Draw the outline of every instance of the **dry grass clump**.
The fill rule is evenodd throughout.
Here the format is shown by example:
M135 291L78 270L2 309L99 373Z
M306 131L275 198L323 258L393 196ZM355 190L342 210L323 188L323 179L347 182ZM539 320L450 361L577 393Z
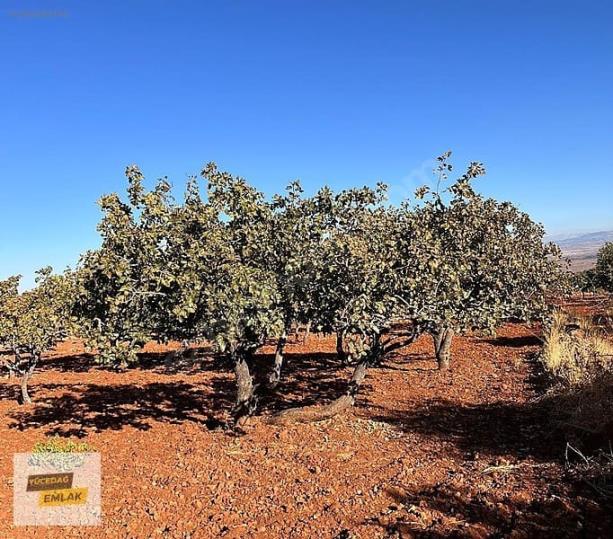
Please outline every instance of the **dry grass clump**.
M557 310L545 335L541 359L545 370L558 382L546 398L551 407L552 415L567 433L567 438L585 450L586 457L577 449L569 445L581 457L571 468L601 495L608 498L613 492L613 454L611 450L613 438L613 344L602 327L596 327L588 317L572 318L562 310Z
M558 383L549 396L554 405L554 414L566 425L589 435L602 435L602 441L607 443L613 423L613 343L603 330L593 325L589 318L571 318L561 309L554 313L551 323L545 333L541 360L546 371Z
M557 392L551 400L555 405L554 412L565 426L571 428L583 438L588 440L589 445L609 444L613 432L613 373L604 371L600 377L592 376L592 379Z
M570 387L591 383L605 374L613 372L613 343L594 326L589 318L583 317L572 320L563 310L557 310L554 314L550 325L545 335L544 345L541 357L545 370L558 381Z

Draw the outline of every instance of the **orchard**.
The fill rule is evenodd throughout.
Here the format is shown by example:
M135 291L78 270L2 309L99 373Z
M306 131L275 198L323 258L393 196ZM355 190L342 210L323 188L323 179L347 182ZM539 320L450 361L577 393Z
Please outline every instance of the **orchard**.
M544 242L544 228L509 202L501 202L479 195L474 184L486 171L481 163L473 163L454 181L449 151L437 159L436 186L420 188L413 199L396 206L388 203L386 186L352 188L336 192L325 186L307 197L299 182L291 182L283 192L269 198L246 181L208 164L198 177L189 178L182 199L176 199L167 178L159 180L147 191L143 175L136 165L126 168L127 197L112 194L101 197L100 248L83 253L75 270L54 276L49 268L40 271L35 288L19 293L19 276L0 282L0 347L5 351L3 367L21 378L20 400L30 402L27 386L43 354L68 335L85 340L98 362L121 371L137 361L144 345L150 341L207 342L230 363L235 375L234 419L239 426L257 411L260 391L283 391L284 352L289 335L299 329L336 335L338 355L354 369L345 391L333 402L313 407L287 409L271 419L275 422L328 418L353 404L369 368L382 363L390 353L408 345L424 333L432 335L434 352L441 372L453 365L451 354L453 335L477 331L493 332L506 320L539 320L548 313L547 298L560 283L564 272L558 247ZM273 361L264 366L253 360L259 348L272 342L277 346ZM606 275L608 260L603 253L598 268ZM170 358L180 359L181 350Z

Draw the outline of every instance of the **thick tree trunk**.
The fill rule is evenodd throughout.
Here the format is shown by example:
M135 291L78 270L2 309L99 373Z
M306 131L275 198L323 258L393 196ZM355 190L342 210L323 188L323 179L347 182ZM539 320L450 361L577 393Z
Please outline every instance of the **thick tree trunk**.
M34 354L30 359L27 367L25 371L23 372L20 384L20 390L21 404L27 405L32 403L28 388L28 383L37 365L39 360L39 354Z
M449 368L451 359L451 345L454 333L452 329L448 328L443 328L433 334L433 338L436 358L439 370L446 370Z
M32 401L29 395L28 388L28 381L31 375L27 372L22 375L20 386L21 398L21 404L31 404Z
M348 364L349 360L348 355L345 351L343 347L344 337L345 339L346 331L344 330L338 330L336 336L336 348L337 354L339 358L343 364Z
M234 414L237 425L242 425L254 412L257 407L257 400L255 396L255 387L252 374L250 373L249 360L252 352L241 351L235 353L234 362L234 370L236 379L237 389L236 401L234 409Z
M356 396L363 381L368 367L374 364L377 360L381 350L378 345L365 357L358 362L354 370L346 391L343 395L326 405L318 406L301 407L286 410L272 417L268 422L278 425L294 422L313 422L325 420L333 417L351 407L355 404Z
M281 370L283 365L284 357L284 352L287 341L287 329L281 336L278 341L274 361L273 370L270 374L268 380L268 385L272 390L277 386L280 380L281 374Z

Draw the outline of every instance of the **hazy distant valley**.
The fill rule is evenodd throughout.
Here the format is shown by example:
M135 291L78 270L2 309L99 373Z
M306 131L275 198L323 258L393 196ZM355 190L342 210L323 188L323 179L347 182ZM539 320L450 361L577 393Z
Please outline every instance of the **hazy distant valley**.
M591 268L595 265L597 252L605 243L613 241L613 230L603 231L577 234L571 235L560 235L552 236L548 239L557 243L565 256L571 259L572 263L571 267L573 271L580 271Z

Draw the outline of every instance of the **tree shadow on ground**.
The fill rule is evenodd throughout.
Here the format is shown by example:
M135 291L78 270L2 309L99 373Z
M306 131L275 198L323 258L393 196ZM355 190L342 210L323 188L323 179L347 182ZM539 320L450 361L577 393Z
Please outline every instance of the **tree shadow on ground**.
M522 402L502 400L497 402L463 405L454 400L438 397L427 398L405 409L392 408L368 404L368 414L372 419L390 424L402 432L423 435L436 445L453 447L469 456L476 454L493 457L508 457L519 460L530 458L542 462L562 462L565 457L566 443L570 440L588 454L613 442L613 423L605 413L600 428L596 431L569 424L569 414L574 410L580 409L589 414L590 422L597 418L598 411L607 406L606 396L611 394L613 378L603 377L580 388L570 390L546 392L551 386L551 381L533 355L527 358L529 369L526 381L540 398Z
M88 372L93 369L105 369L100 365L96 364L94 360L95 355L88 353L81 353L83 354L69 355L60 355L47 358L43 358L36 370L42 372L48 371L71 372L79 373Z
M210 373L198 384L172 381L135 385L127 378L125 385L110 384L91 384L31 385L35 406L16 410L13 414L12 428L21 429L48 427L50 434L83 436L90 430L118 430L126 426L148 430L152 421L177 423L194 421L214 429L227 419L234 403L236 389L230 367L223 357L210 355L198 359L201 369ZM366 410L367 418L393 425L399 431L421 434L436 442L452 445L468 453L477 452L499 456L531 457L544 460L560 457L565 444L552 429L541 402L525 403L501 402L468 406L459 404L452 399L430 398L406 409L383 407L369 403L368 394L372 390L368 375L358 397L358 406ZM335 353L287 353L281 380L277 390L267 391L265 379L273 363L274 354L257 354L254 360L255 371L258 375L259 414L273 414L288 408L327 403L343 394L354 367L344 365ZM402 363L411 363L411 370L417 368L415 364L433 360L427 353L402 358ZM380 369L400 369L400 360L383 364ZM12 387L0 383L0 392L14 392ZM59 396L44 396L55 390L64 394Z
M17 378L10 379L6 376L6 382L1 384L0 385L0 400L16 400L20 394L19 379Z
M396 503L397 510L385 519L376 518L369 520L385 529L389 535L407 533L411 537L427 538L460 537L537 537L541 538L606 537L611 529L611 516L604 507L586 498L577 498L571 493L564 493L554 489L558 494L551 492L544 495L533 492L526 494L522 488L519 495L502 493L494 489L484 488L485 481L480 485L459 486L450 482L413 490L396 487L385 489ZM560 482L559 470L551 468L539 478L539 482L552 485ZM522 484L522 477L516 481Z
M150 370L159 374L172 374L193 372L200 371L216 371L229 369L230 365L227 358L223 355L214 353L213 347L208 346L203 346L199 347L194 347L171 359L168 359L169 354L172 350L161 352L143 352L138 355L138 362L128 367L128 370L133 369Z
M150 421L182 422L191 421L215 427L227 419L234 403L235 386L230 366L222 356L206 355L198 360L198 369L210 372L207 379L196 385L173 381L134 386L127 380L125 385L67 384L31 384L35 406L14 411L12 427L22 430L51 425L48 433L81 436L90 430L122 429L124 425L148 430ZM454 444L462 450L488 452L499 455L511 452L521 456L535 454L535 448L530 446L529 440L542 437L543 428L542 411L536 406L502 403L461 408L452 400L430 399L409 410L392 409L369 404L367 396L372 389L368 375L361 389L357 406L366 409L369 418L394 425L399 430L421 434ZM290 353L286 355L281 381L276 390L267 390L266 378L274 361L274 354L257 354L254 359L259 407L257 414L272 414L298 406L310 406L330 402L344 393L354 367L343 364L335 353ZM410 370L421 368L415 365L433 361L429 354L414 354L402 359L402 363L411 363ZM397 360L375 368L383 370L405 370ZM156 363L158 358L149 358L157 374L170 374ZM0 384L0 390L13 397L15 388ZM43 397L50 391L61 391L64 395Z
M274 413L297 406L308 406L325 403L342 395L345 390L354 367L345 365L338 357L336 353L317 352L308 354L290 353L285 354L281 380L276 389L268 390L266 382L266 377L270 371L274 361L274 354L258 354L254 359L255 370L257 374L258 392L260 396L260 413ZM366 383L363 390L368 391L369 387Z
M542 346L543 342L537 335L523 335L521 336L514 336L510 337L504 336L500 336L495 338L485 339L480 339L481 341L494 346L514 348L520 348Z
M434 371L438 369L434 355L429 353L419 353L404 351L398 351L385 357L383 362L376 367L384 371L419 372Z
M225 358L215 355L205 355L189 368L212 373L198 385L173 381L135 385L127 379L125 384L36 384L35 378L30 391L34 401L33 407L21 408L12 413L13 422L9 427L20 430L47 427L46 435L85 436L89 431L120 430L126 425L143 430L151 428L151 422L159 421L172 423L193 422L202 424L208 428L217 428L224 425L234 404L235 386L230 366ZM269 371L275 355L261 353L255 357L260 410L272 413L293 406L315 404L338 397L345 389L352 367L345 367L334 354L288 354L282 381L277 391L266 391L265 376ZM153 368L159 374L174 374L180 371L172 369L168 371L149 355L150 364L135 369ZM0 384L0 397L13 399L18 385ZM64 366L72 363L72 358L61 358ZM63 392L58 396L44 396L50 392Z
M230 380L214 379L216 390L210 392L209 388L180 382L153 383L142 386L126 385L102 385L90 384L79 386L61 384L37 386L36 392L61 389L76 392L36 399L34 406L15 411L12 415L13 422L9 427L19 430L47 427L46 435L54 435L84 437L89 431L116 430L129 426L142 430L150 430L152 421L172 423L194 422L213 429L221 423L218 416L231 405L232 384Z
M565 444L558 431L554 430L549 420L544 405L540 403L527 403L523 404L504 402L468 406L458 404L456 401L436 398L427 400L412 408L400 410L370 406L372 419L390 424L404 433L415 433L427 436L431 442L442 447L450 445L467 454L478 454L496 456L513 456L519 458L531 457L540 460L558 459L562 456Z
M119 372L123 370L143 369L156 371L164 374L169 373L175 373L205 368L216 369L223 363L219 356L215 355L211 347L202 346L190 348L190 355L165 363L166 358L172 350L157 352L139 352L137 362L122 369L112 365L103 365L95 361L95 354L89 353L58 355L44 358L38 367L38 371L51 371L83 373L95 370Z

